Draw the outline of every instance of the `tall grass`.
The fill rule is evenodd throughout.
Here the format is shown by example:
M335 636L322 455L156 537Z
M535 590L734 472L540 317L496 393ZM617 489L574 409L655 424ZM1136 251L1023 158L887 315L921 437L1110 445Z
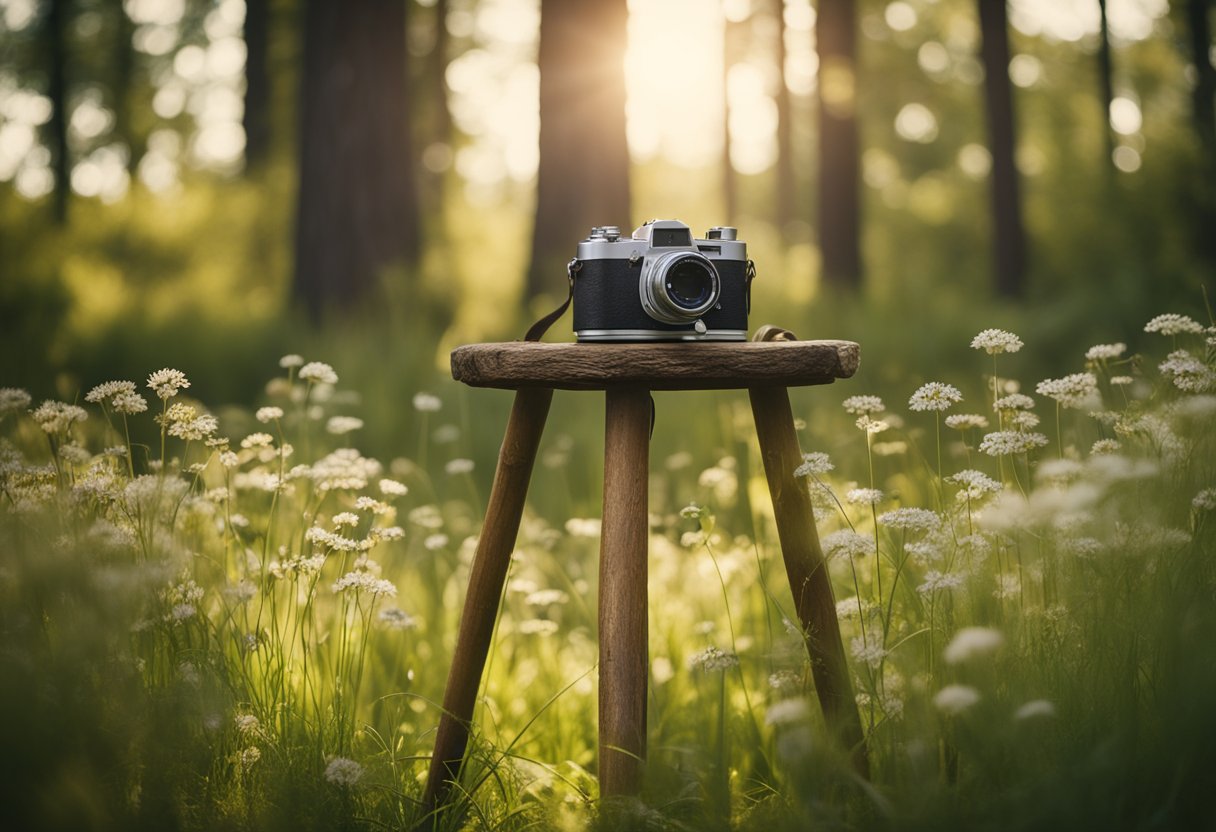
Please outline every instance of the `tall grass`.
M1161 349L1144 356L1110 344L1052 364L1053 380L1017 380L1017 336L990 330L954 349L973 372L920 385L900 379L807 394L804 466L830 565L874 776L859 780L821 722L784 572L749 415L739 395L705 395L694 433L676 396L661 396L651 480L649 751L643 797L601 812L595 774L598 441L584 423L597 404L558 400L510 573L480 703L472 755L447 826L514 829L588 826L715 829L926 828L967 825L1197 828L1214 820L1204 794L1216 722L1204 694L1216 686L1213 536L1216 523L1216 355L1212 329L1176 315L1149 323ZM372 414L328 365L287 355L261 401L211 414L183 375L167 370L82 391L77 403L34 404L21 389L0 390L1 699L5 761L0 793L8 828L402 828L413 825L500 421L496 393L417 390L393 459L378 462L354 450L361 436L393 429L348 417Z

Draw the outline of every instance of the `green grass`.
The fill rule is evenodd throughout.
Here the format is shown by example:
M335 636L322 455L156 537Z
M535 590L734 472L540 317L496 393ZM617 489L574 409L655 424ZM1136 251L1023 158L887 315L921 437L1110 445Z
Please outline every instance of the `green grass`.
M1205 693L1216 686L1213 538L1216 461L1211 334L1102 333L1133 345L1123 357L1093 363L1037 344L1028 319L1023 351L995 356L997 373L1036 398L1037 448L996 458L979 451L980 439L1016 417L992 412L992 356L968 348L975 318L948 307L916 327L892 325L907 308L873 305L792 324L802 337L855 337L864 344L862 373L833 387L792 391L803 450L828 452L835 468L808 476L823 537L853 550L829 561L874 774L859 780L822 725L785 576L745 396L736 392L661 394L651 456L649 751L642 800L600 805L595 773L597 563L603 408L598 395L557 395L539 460L478 707L477 736L449 827L707 829L1198 828L1214 822L1205 791L1216 724ZM6 761L0 796L11 829L405 829L415 821L474 543L510 396L442 382L425 332L407 334L399 351L372 353L355 331L330 330L306 349L336 367L339 385L306 384L285 370L256 400L213 406L201 377L163 403L136 378L151 411L122 418L84 401L91 383L62 395L88 409L87 421L42 430L23 404L3 414L0 459L0 704ZM952 383L964 400L943 413L983 413L991 427L959 433L905 404L923 381ZM1086 370L1098 399L1059 409L1034 383ZM882 395L884 431L865 434L840 402L861 393ZM173 436L206 411L216 414L229 451ZM956 473L979 469L1002 491L960 499ZM339 437L324 429L330 415L359 415L365 427ZM1156 368L1177 347L1195 357L1189 373ZM882 490L878 506L849 500L855 488ZM414 393L436 393L440 410L413 408ZM252 413L267 404L284 412L262 424ZM177 420L172 432L152 419L165 411ZM1120 443L1112 453L1091 450L1103 438ZM933 515L886 513L919 506ZM380 461L343 453L356 446Z

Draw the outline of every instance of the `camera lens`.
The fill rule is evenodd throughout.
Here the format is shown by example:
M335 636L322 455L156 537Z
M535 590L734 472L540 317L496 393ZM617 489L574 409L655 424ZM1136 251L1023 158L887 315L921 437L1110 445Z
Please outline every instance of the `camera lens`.
M643 309L653 319L667 323L687 324L701 317L717 303L720 289L719 276L713 262L700 253L685 250L660 254L644 266L640 284L640 292Z
M690 259L683 259L668 270L665 281L668 296L678 306L685 309L697 309L703 306L712 293L714 286L714 277L703 263Z

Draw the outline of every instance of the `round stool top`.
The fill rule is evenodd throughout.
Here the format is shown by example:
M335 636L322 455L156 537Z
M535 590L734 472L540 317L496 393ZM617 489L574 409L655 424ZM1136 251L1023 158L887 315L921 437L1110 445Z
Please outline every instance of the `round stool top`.
M580 390L633 386L656 390L724 389L775 386L791 387L832 383L833 379L852 377L859 364L859 344L849 341L823 340L817 341L627 343L623 344L515 342L478 344L459 347L451 353L452 378L472 386L511 389L534 387Z

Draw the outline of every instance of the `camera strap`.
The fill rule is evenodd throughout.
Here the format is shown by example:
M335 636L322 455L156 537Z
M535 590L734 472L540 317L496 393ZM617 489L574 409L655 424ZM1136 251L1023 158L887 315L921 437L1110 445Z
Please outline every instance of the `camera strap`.
M571 259L567 266L568 282L568 294L566 298L558 307L535 322L527 331L524 337L524 341L536 342L540 340L552 324L564 315L572 302L575 274L582 269L582 263L576 259Z

